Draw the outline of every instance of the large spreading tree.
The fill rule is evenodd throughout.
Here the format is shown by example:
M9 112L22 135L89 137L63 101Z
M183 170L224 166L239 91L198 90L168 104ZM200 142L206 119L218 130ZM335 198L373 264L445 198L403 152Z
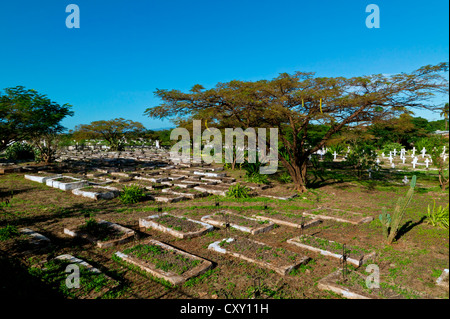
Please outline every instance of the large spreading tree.
M45 156L45 151L49 151L48 141L53 139L66 128L61 125L61 121L67 116L73 116L73 112L70 109L72 105L66 104L61 105L51 100L45 95L40 94L35 90L26 88L22 86L11 87L4 89L4 92L0 92L0 151L4 150L7 146L15 142L26 140L35 145L41 151L41 155ZM51 156L43 159L47 162L51 160Z
M246 129L252 127L278 128L281 141L278 158L290 174L298 191L303 192L307 189L307 169L308 157L323 147L327 141L344 128L365 126L372 123L418 109L438 111L431 98L437 94L448 94L448 82L444 75L448 70L448 62L425 66L408 74L404 73L389 76L380 74L348 78L342 77L315 77L313 73L297 72L293 74L284 73L271 80L249 81L234 80L226 83L218 83L214 88L206 89L200 85L196 85L188 92L158 89L155 93L163 102L159 105L148 108L145 112L147 116L158 118L177 117L178 123L195 119L208 120L209 125L221 128L229 127ZM312 142L309 136L309 129L315 124L324 124L329 128L321 137Z
M74 137L78 139L103 139L107 141L112 151L118 151L123 150L126 138L133 138L138 136L145 131L145 127L141 123L130 120L126 120L122 118L116 118L111 120L106 120L94 121L89 124L82 124L75 127L74 133Z

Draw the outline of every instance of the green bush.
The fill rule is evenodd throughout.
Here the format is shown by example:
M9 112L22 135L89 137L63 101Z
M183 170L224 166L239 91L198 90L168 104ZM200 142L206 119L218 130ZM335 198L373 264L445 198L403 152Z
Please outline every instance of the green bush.
M249 192L250 194L250 189L247 187L243 185L240 185L240 183L236 183L238 184L232 185L230 186L228 191L226 194L227 197L234 198L246 198L250 197Z
M395 148L397 152L397 154L399 154L401 149L405 147L401 144L393 142L394 143L387 143L383 145L382 152L386 153L384 154L389 154L389 152L393 152Z
M35 149L30 145L26 143L24 143L16 142L8 147L5 151L5 155L8 160L34 160L35 158Z
M120 201L125 204L133 204L138 202L142 200L145 196L144 189L143 189L136 185L132 185L134 186L125 186L122 191L119 197Z
M434 200L433 208L431 209L429 204L428 207L428 212L426 216L427 218L427 223L433 226L442 228L447 229L449 228L449 205L448 203L446 207L440 206L436 208L436 204Z
M292 181L292 179L289 173L284 173L279 177L279 181L283 183L291 183Z
M261 184L269 184L269 181L267 175L258 173L253 173L253 174L245 176L245 181L247 182Z

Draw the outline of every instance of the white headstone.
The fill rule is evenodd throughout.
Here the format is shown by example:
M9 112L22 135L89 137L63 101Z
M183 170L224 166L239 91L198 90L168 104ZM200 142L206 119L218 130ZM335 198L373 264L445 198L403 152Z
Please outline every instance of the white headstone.
M404 176L404 179L402 180L405 185L408 184L408 180L407 176Z

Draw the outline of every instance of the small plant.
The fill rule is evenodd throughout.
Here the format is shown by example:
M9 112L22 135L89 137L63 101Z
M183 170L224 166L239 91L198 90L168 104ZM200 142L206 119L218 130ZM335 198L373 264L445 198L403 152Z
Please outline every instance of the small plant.
M237 185L231 185L229 188L228 192L226 193L227 197L234 198L247 198L249 197L250 189L247 187L243 185L240 185L240 183L235 184Z
M292 182L292 178L291 178L290 174L286 173L284 173L279 177L279 181L283 183L290 183Z
M245 176L245 181L247 182L259 184L267 184L269 183L267 175L262 174L258 173L253 173L253 174Z
M449 205L448 203L446 207L440 206L436 208L436 205L435 200L433 206L432 211L429 204L428 207L428 212L426 216L427 218L427 223L433 225L431 226L440 227L446 229L450 228L449 227Z
M411 180L410 187L405 197L400 197L397 202L393 215L388 214L385 207L383 207L382 212L379 216L380 221L382 225L384 237L387 239L387 243L390 244L394 241L397 235L399 229L400 223L405 212L406 208L411 200L414 190L416 183L416 175L414 175Z
M124 204L133 204L138 202L142 200L145 196L144 189L143 189L136 185L132 185L134 186L125 186L122 191L119 197L120 201Z
M1 228L0 229L0 241L4 241L11 238L15 237L19 235L19 232L16 226L10 225L5 226L7 227Z

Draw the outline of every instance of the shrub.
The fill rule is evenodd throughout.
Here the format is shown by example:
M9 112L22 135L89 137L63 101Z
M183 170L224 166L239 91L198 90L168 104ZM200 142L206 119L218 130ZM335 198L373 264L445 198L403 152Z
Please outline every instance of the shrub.
M268 184L269 182L267 175L258 173L253 173L253 174L245 176L245 181L253 183L262 184Z
M436 208L436 205L435 200L433 206L432 211L429 204L428 207L428 212L426 216L427 218L427 223L433 225L431 226L440 227L446 229L450 228L449 227L449 205L448 203L446 207L440 206Z
M143 189L136 185L132 185L134 186L125 186L122 191L119 197L120 201L125 204L133 204L138 202L142 200L145 196L144 189Z
M389 154L389 152L393 152L395 148L398 154L399 152L400 154L400 150L405 147L401 144L393 142L394 143L387 143L383 145L382 152L386 153L384 154Z
M17 142L9 146L5 151L5 155L8 160L34 160L35 158L35 149L30 145L26 143L23 143Z
M226 192L227 197L234 198L247 198L251 195L249 195L250 189L247 187L243 185L240 185L240 183L235 184L237 185L231 185L227 193Z
M292 182L292 178L289 173L284 173L279 177L279 181L283 183L290 183Z

